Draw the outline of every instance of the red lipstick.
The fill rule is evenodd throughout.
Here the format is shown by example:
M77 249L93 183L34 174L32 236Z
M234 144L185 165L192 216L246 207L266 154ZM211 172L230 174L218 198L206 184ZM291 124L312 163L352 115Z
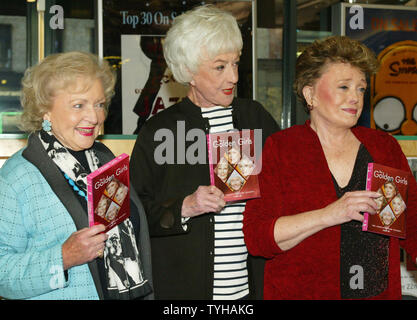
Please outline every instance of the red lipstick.
M89 137L87 136L92 136L94 133L94 127L90 128L91 127L81 127L77 128L77 130L81 135L85 136Z
M342 110L353 115L356 115L357 113L357 109L351 108L346 108L342 109Z

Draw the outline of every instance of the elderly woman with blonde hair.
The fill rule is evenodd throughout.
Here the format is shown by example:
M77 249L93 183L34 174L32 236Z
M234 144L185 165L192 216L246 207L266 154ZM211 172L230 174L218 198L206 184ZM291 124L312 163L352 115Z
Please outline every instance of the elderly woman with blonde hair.
M0 170L0 296L12 299L125 299L143 298L148 299L153 298L149 240L146 218L140 200L132 189L131 217L110 231L121 233L120 226L134 231L138 248L133 247L134 241L126 241L119 246L123 256L131 258L131 252L139 252L135 257L141 282L124 283L123 287L115 287L113 278L119 276L110 270L104 260L120 259L106 250L105 243L108 237L102 224L89 227L87 211L86 175L114 158L111 151L96 140L106 117L116 79L114 73L108 63L89 53L68 52L48 56L37 65L27 70L22 81L22 91L21 102L23 107L22 128L30 133L27 146L13 155Z
M238 66L243 43L241 33L236 20L232 15L213 6L209 5L194 8L175 18L172 27L168 32L163 45L165 59L176 80L188 87L188 94L182 101L157 114L145 123L138 135L131 159L131 182L136 188L145 208L150 226L156 299L230 299L259 298L262 294L263 265L248 256L241 229L242 213L245 203L226 204L221 191L210 183L209 168L206 159L206 134L238 129L262 129L262 141L279 128L269 113L258 103L252 100L236 98L235 93L238 80ZM175 163L167 163L157 158L160 141L156 134L167 131L175 135L173 150L179 151L167 156L175 156ZM203 160L195 164L195 157Z

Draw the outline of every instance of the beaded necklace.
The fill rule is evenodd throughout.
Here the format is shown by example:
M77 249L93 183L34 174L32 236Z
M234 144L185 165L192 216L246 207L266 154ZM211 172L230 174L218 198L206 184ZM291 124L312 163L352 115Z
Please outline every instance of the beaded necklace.
M67 180L70 185L76 193L87 201L87 196L84 191L80 189L70 177L65 173L64 172L64 176Z

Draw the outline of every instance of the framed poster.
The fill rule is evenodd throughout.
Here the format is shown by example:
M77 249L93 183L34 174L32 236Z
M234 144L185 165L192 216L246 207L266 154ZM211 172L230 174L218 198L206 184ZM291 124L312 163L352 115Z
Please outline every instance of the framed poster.
M334 34L345 35L362 42L375 52L381 64L380 70L370 81L370 90L366 98L363 112L359 124L385 131L395 135L417 135L417 90L415 90L417 83L417 7L355 4L342 3L334 6L332 14L332 29Z
M98 0L98 46L99 56L107 60L116 68L118 77L115 95L111 103L104 129L105 134L136 134L147 119L182 99L188 93L188 88L176 82L173 77L164 60L162 49L163 38L176 16L198 5L211 4L230 12L235 16L241 29L244 44L240 61L237 90L239 97L255 98L256 60L253 31L256 4L254 0L227 1L165 0L141 1L127 0Z

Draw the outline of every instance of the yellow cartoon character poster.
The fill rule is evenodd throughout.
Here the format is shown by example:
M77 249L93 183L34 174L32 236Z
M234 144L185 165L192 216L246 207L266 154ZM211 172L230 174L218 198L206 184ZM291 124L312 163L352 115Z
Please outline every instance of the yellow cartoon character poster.
M406 40L394 43L389 46L379 53L378 58L381 64L380 69L376 75L372 78L371 85L371 127L389 132L396 135L417 135L417 41Z

